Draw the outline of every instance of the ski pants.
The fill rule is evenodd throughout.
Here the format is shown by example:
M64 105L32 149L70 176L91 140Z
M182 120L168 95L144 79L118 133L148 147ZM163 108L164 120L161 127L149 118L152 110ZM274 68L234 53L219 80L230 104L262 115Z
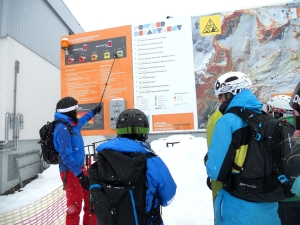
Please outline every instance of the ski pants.
M65 187L67 202L66 221L65 225L79 225L80 223L80 215L82 208L82 202L84 202L83 211L84 209L83 224L84 225L97 225L95 213L91 213L91 217L90 218L89 203L89 192L83 189L79 182L78 178L72 172L68 170L68 171L60 173L61 177L62 180L66 179L65 182ZM87 176L87 172L84 168L84 172ZM89 222L92 220L92 223Z

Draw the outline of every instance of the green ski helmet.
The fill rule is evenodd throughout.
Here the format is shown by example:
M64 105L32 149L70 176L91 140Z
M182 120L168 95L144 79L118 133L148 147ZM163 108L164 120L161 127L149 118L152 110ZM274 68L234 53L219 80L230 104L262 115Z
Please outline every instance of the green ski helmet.
M146 116L141 110L137 109L127 109L120 113L120 114L117 119L116 126L116 132L118 136L123 137L129 138L135 140L145 141L148 137L149 129L149 124L148 120Z

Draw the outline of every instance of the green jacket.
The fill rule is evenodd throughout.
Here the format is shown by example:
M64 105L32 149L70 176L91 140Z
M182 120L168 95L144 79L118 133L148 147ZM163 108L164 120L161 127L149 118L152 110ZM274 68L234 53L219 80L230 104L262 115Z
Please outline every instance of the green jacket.
M223 114L218 110L217 110L209 117L207 125L206 132L207 146L209 147L211 141L215 126L218 120ZM218 193L219 190L223 187L222 182L212 180L211 183L212 192L213 202L216 197Z

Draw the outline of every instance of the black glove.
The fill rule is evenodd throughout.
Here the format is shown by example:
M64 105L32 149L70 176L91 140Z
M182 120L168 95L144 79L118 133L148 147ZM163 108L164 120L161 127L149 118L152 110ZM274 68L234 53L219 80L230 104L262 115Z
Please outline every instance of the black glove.
M208 176L206 182L206 183L209 189L212 190L211 181L211 180Z
M81 185L85 190L89 190L89 186L90 186L89 182L89 178L82 172L76 177L78 178Z
M98 112L99 114L102 108L101 104L100 104L97 106L92 110L95 116Z

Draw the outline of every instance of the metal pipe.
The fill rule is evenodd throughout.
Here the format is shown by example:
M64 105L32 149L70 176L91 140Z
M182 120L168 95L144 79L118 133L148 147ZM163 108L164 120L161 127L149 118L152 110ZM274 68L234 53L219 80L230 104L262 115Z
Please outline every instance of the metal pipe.
M18 150L19 146L19 139L20 119L22 116L22 122L23 120L23 116L22 114L18 114L18 116L16 116L16 112L17 86L17 75L19 72L20 63L17 59L15 62L15 72L14 91L14 107L13 112L14 113L10 114L10 127L13 127L13 146L9 146L8 148L3 148L5 149L1 150L0 151L7 151L14 150ZM7 135L7 140L8 138L8 133ZM23 127L23 124L22 125Z
M3 146L7 144L8 142L9 129L10 117L11 114L10 113L6 113L5 118L5 140L0 142L0 146Z
M14 114L12 113L8 114L11 116L9 116L10 124L10 129L14 129Z
M19 118L19 123L20 129L24 129L24 116L22 114L18 114Z
M13 146L9 146L6 148L0 151L14 151L18 150L19 146L19 139L20 123L22 117L23 119L23 115L22 114L18 114L17 116L16 125L15 124L16 128L14 129Z
M16 60L15 63L15 74L14 89L14 106L13 110L14 118L14 129L16 126L15 122L16 118L16 103L17 99L16 101L17 97L17 75L19 72L19 65L20 65L19 61Z

